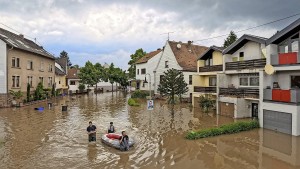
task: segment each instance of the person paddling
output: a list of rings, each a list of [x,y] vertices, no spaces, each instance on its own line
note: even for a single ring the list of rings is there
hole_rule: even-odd
[[[120,150],[123,151],[128,151],[129,149],[129,137],[127,136],[125,131],[122,131],[122,137],[120,137],[120,142],[119,140],[120,144]]]
[[[115,133],[115,128],[112,121],[111,123],[110,121],[110,126],[108,128],[108,133]]]
[[[92,124],[91,120],[89,123],[89,127],[88,125],[87,130],[89,138],[89,142],[96,141],[96,126]]]

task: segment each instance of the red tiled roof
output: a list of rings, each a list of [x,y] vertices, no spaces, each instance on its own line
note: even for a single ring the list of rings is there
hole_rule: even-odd
[[[136,60],[136,64],[145,63],[150,59],[156,55],[160,52],[161,52],[161,49],[157,49],[159,50],[153,51],[147,54],[141,58],[137,61]]]
[[[208,47],[190,44],[186,43],[171,41],[169,41],[169,44],[175,56],[178,63],[183,69],[185,71],[197,71],[197,58],[202,54],[208,49]],[[178,46],[179,43],[181,47],[179,49]]]
[[[73,68],[69,69],[68,70],[67,79],[79,79],[78,75],[79,69]]]

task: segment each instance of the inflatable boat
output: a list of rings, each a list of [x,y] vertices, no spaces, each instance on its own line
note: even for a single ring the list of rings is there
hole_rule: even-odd
[[[108,134],[104,134],[101,138],[101,140],[103,143],[115,148],[118,149],[120,148],[120,145],[119,140],[121,139],[121,135],[112,133]],[[129,147],[132,147],[134,145],[134,141],[129,137]]]

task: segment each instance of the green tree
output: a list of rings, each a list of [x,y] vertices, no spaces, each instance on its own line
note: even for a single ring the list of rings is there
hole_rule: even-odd
[[[72,64],[70,60],[67,52],[63,50],[60,54],[60,58],[67,58],[67,64],[69,67],[73,65]]]
[[[230,33],[226,39],[224,41],[223,47],[226,48],[236,41],[237,39],[237,35],[232,31],[230,31]]]
[[[85,90],[85,85],[81,83],[80,83],[78,87],[80,92],[84,92],[82,91]]]
[[[130,55],[131,59],[128,63],[130,66],[128,69],[129,74],[129,78],[135,78],[136,76],[136,69],[135,62],[139,59],[146,55],[146,52],[141,48],[137,50],[136,49],[135,53]]]
[[[214,106],[215,105],[215,101],[211,99],[212,98],[208,95],[201,95],[199,99],[199,105],[201,109],[204,113],[208,113]]]
[[[38,84],[34,93],[35,100],[40,100],[45,98],[45,93],[44,88],[42,83],[41,82],[39,83]]]
[[[167,72],[164,72],[164,79],[163,77],[158,87],[158,91],[163,95],[168,96],[168,103],[175,104],[175,95],[180,96],[180,97],[189,90],[188,89],[186,82],[185,82],[183,77],[184,77],[182,72],[172,68],[172,69],[167,70]]]
[[[80,79],[80,83],[86,84],[86,85],[90,86],[94,86],[99,80],[98,71],[93,64],[89,61],[87,62],[86,62],[85,66],[81,68],[80,69],[80,73],[79,71],[78,75]]]
[[[18,100],[22,98],[23,96],[23,94],[20,90],[18,91],[11,90],[9,91],[12,96],[16,99]]]
[[[113,82],[114,84],[117,80],[117,69],[115,68],[113,63],[111,63],[111,64],[107,70],[108,79],[112,86],[112,93],[113,91]]]
[[[31,101],[30,100],[30,89],[31,87],[29,83],[27,83],[27,102]]]

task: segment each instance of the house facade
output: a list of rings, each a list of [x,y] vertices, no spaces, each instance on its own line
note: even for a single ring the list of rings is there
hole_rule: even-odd
[[[136,89],[148,91],[150,90],[150,81],[151,83],[151,91],[155,90],[154,89],[154,70],[159,61],[159,59],[162,53],[162,50],[160,49],[155,50],[157,51],[153,51],[147,54],[143,57],[139,59],[136,63],[136,74],[135,85]],[[148,83],[143,83],[145,82],[145,78],[146,79]]]
[[[70,94],[75,93],[77,93],[79,90],[80,78],[78,76],[79,71],[80,73],[80,69],[74,68],[70,68],[69,70],[68,68],[67,76],[67,80],[68,90]]]
[[[55,73],[55,60],[54,56],[49,53],[42,47],[30,40],[23,37],[23,35],[18,35],[4,29],[0,28],[0,90],[0,107],[10,106],[10,101],[9,90],[20,91],[26,94],[27,88],[27,84],[30,84],[31,88],[33,92],[40,81],[43,84],[44,88],[51,88],[54,83]]]
[[[173,68],[174,69],[182,71],[184,76],[185,81],[188,85],[189,91],[182,97],[187,98],[192,98],[193,88],[193,75],[197,75],[197,58],[206,51],[207,47],[192,44],[192,41],[189,41],[186,43],[171,41],[167,41],[163,49],[161,54],[158,59],[158,63],[155,67],[153,71],[154,73],[154,90],[155,94],[159,94],[158,87],[160,83],[161,78],[163,78],[164,72],[168,70]]]
[[[193,92],[192,103],[193,107],[199,107],[199,97],[203,95],[205,95],[215,100],[217,100],[217,73],[221,73],[223,70],[223,57],[222,53],[223,49],[222,47],[212,46],[206,50],[202,55],[200,55],[197,61],[197,74],[193,76],[192,85],[193,83]]]
[[[300,43],[299,39],[300,27],[300,18],[268,39],[266,44],[267,54],[267,61],[266,72],[263,73],[263,78],[261,89],[263,92],[263,96],[261,99],[261,112],[259,115],[260,125],[265,128],[297,136],[300,136],[300,114],[299,116],[300,108],[300,58],[299,49]]]
[[[223,73],[218,73],[217,76],[217,114],[223,115],[235,118],[258,117],[260,104],[260,96],[262,96],[262,91],[259,90],[263,80],[262,74],[266,63],[266,57],[265,59],[266,51],[265,46],[266,38],[259,37],[251,35],[244,35],[228,47],[223,51]]]
[[[67,62],[62,61],[58,61],[60,60],[64,60],[66,61],[66,58],[60,58],[56,60],[55,65],[55,88],[59,95],[60,94],[67,94],[68,92],[67,79],[66,81],[67,75]],[[64,63],[66,64],[63,64]]]

